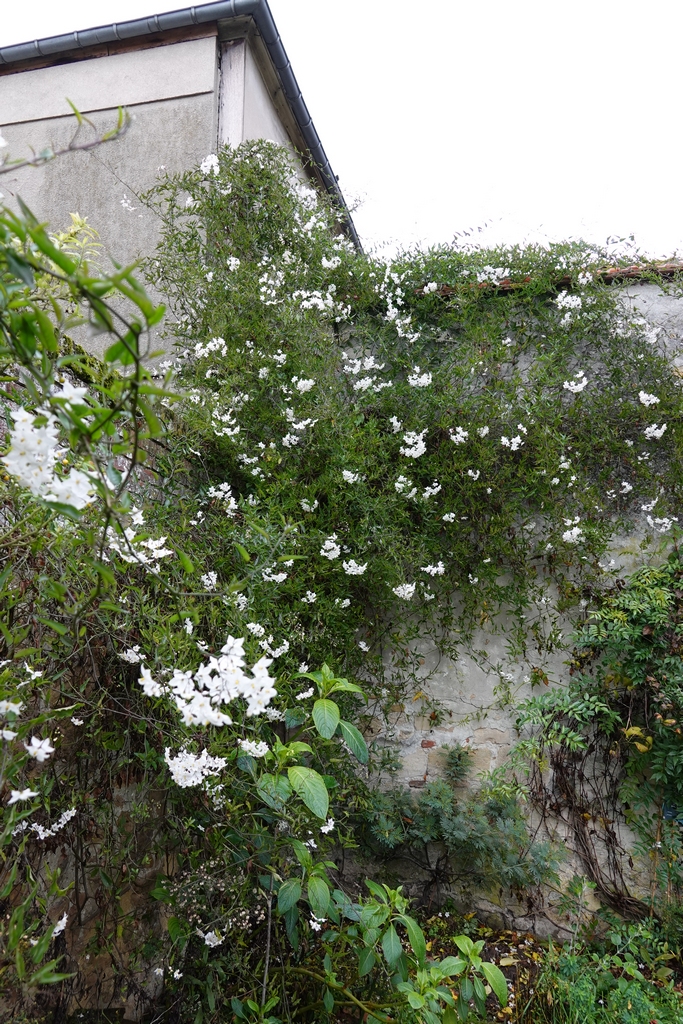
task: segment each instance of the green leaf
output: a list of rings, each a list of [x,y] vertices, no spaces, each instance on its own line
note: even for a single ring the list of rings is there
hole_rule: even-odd
[[[364,764],[368,762],[368,749],[365,741],[359,730],[354,725],[342,719],[339,723],[339,733],[344,741],[358,761]]]
[[[375,954],[372,948],[368,947],[364,947],[359,954],[359,977],[364,977],[372,971],[377,961]]]
[[[327,883],[320,876],[314,876],[309,878],[308,885],[308,898],[311,909],[315,917],[319,919],[323,919],[327,916],[330,900],[330,892]]]
[[[257,785],[257,791],[266,804],[275,810],[279,811],[283,809],[286,802],[292,793],[292,788],[288,780],[283,776],[277,776],[266,773],[259,778]]]
[[[420,965],[423,966],[426,955],[426,942],[422,930],[416,921],[412,918],[406,915],[401,915],[399,919],[406,928],[411,946]]]
[[[251,561],[251,557],[247,550],[240,544],[235,542],[235,546],[243,560],[247,563]]]
[[[184,936],[185,930],[180,920],[176,917],[170,917],[167,924],[167,929],[172,942],[175,943]]]
[[[335,702],[327,699],[317,699],[314,704],[312,714],[315,725],[320,735],[324,738],[331,739],[340,723],[340,713],[338,707]]]
[[[508,992],[507,983],[504,975],[496,965],[486,961],[481,963],[481,969],[488,983],[498,999],[502,1006],[507,1006]]]
[[[330,689],[328,692],[329,694],[340,691],[347,692],[359,693],[363,694],[364,692],[360,686],[352,683],[345,679],[339,679]]]
[[[192,562],[188,556],[180,549],[176,547],[176,554],[182,566],[186,573],[190,574],[194,572],[194,566]]]
[[[385,932],[381,941],[383,951],[388,964],[392,966],[398,961],[402,954],[403,950],[401,943],[392,923]]]
[[[387,904],[387,896],[386,891],[383,886],[370,879],[366,879],[365,882],[366,886],[375,898],[380,900],[383,904]]]
[[[438,966],[443,975],[450,977],[460,975],[466,966],[466,962],[459,958],[450,955],[440,962]]]
[[[321,776],[315,770],[302,766],[293,766],[288,769],[288,777],[292,787],[312,813],[322,819],[326,819],[329,807],[329,798],[327,789]]]
[[[301,897],[302,891],[300,880],[296,879],[288,879],[280,888],[278,894],[278,909],[281,914],[285,913],[295,906]]]
[[[413,1009],[418,1009],[422,1008],[425,1004],[425,998],[418,993],[413,991],[407,994],[407,998],[410,1005]]]
[[[334,1007],[335,1000],[333,994],[330,989],[326,987],[323,997],[323,1002],[326,1010],[331,1013]]]
[[[452,1007],[448,1006],[443,1012],[442,1019],[442,1024],[458,1024],[458,1020],[456,1016],[455,1012]]]

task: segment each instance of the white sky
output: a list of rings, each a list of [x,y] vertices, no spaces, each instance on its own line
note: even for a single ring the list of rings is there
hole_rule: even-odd
[[[630,235],[655,256],[683,249],[683,208],[679,178],[683,161],[678,85],[683,19],[682,0],[661,0],[649,8],[632,0],[571,0],[371,0],[270,0],[271,9],[320,137],[348,198],[364,200],[354,219],[366,246],[448,242],[456,232],[488,225],[481,237],[488,241],[521,241],[527,238],[581,236],[602,242],[610,235]],[[188,6],[181,0],[29,0],[23,4],[1,0],[0,46]]]

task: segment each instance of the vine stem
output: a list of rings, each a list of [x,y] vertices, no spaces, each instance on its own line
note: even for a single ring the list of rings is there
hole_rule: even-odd
[[[267,899],[268,906],[267,917],[267,935],[265,959],[264,972],[262,985],[261,1006],[265,1006],[268,980],[272,930],[272,895],[273,879],[271,875],[270,882],[270,889]]]
[[[347,988],[340,984],[329,981],[315,972],[302,967],[291,967],[292,973],[297,973],[304,974],[315,979],[321,983],[326,985],[330,988],[334,988],[340,991],[356,1005],[366,1013],[388,1024],[394,1024],[394,1019],[377,1011],[371,1012],[369,1005],[356,998]],[[372,1004],[373,1006],[378,1004]]]

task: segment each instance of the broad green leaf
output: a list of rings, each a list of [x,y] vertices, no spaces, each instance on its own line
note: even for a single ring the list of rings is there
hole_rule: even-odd
[[[374,951],[369,947],[364,947],[359,954],[359,977],[363,977],[371,972],[376,964],[377,960]]]
[[[296,879],[288,879],[280,888],[278,894],[278,909],[281,914],[285,913],[295,906],[301,897],[302,890],[300,880]]]
[[[383,886],[370,879],[366,879],[365,884],[371,893],[385,905],[387,902],[387,896],[386,891]]]
[[[481,969],[488,983],[502,1006],[507,1006],[508,994],[507,982],[504,975],[496,965],[486,961],[481,964]]]
[[[360,732],[355,726],[348,722],[341,720],[339,723],[339,732],[344,741],[351,751],[354,756],[363,764],[367,763],[368,759],[368,749],[364,739]]]
[[[308,885],[308,898],[311,909],[316,918],[322,919],[327,916],[330,900],[330,892],[327,884],[320,876],[314,876],[309,878]]]
[[[266,804],[275,810],[281,811],[292,793],[292,788],[287,778],[281,775],[277,776],[266,773],[259,778],[257,785],[257,791]]]
[[[403,953],[403,949],[401,943],[392,923],[385,932],[381,941],[383,951],[386,959],[389,966],[393,966]]]
[[[443,975],[450,977],[460,975],[466,966],[466,962],[459,958],[450,955],[440,962],[438,966]]]
[[[454,937],[454,941],[460,951],[467,956],[469,956],[475,952],[475,945],[469,937],[464,935]]]
[[[293,766],[288,769],[288,777],[292,787],[312,813],[322,819],[326,819],[329,807],[329,798],[327,789],[322,778],[315,770],[302,766]]]
[[[194,572],[194,566],[192,562],[188,556],[180,549],[176,547],[176,554],[182,566],[186,573],[190,574]]]
[[[426,942],[422,930],[416,921],[412,918],[406,915],[402,915],[399,919],[406,928],[411,946],[420,965],[423,965],[426,955]]]
[[[413,1009],[418,1009],[422,1008],[425,1004],[425,998],[418,993],[413,991],[407,994],[407,998],[410,1005]]]
[[[317,699],[314,704],[312,714],[314,722],[319,733],[324,738],[331,739],[340,723],[340,715],[338,707],[335,702],[327,699]]]
[[[345,679],[340,679],[329,689],[328,694],[341,691],[344,692],[364,693],[361,687],[356,684],[351,683]]]
[[[442,1019],[442,1024],[458,1024],[458,1020],[456,1016],[455,1012],[452,1007],[448,1006],[443,1012]]]
[[[331,1013],[334,1008],[334,998],[333,994],[330,989],[326,987],[323,997],[323,1002],[326,1010]]]

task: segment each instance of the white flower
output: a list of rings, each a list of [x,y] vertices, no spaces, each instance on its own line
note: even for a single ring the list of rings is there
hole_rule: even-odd
[[[328,834],[333,831],[335,824],[335,820],[332,818],[328,818],[325,825],[320,827],[320,832],[324,834]]]
[[[575,394],[584,390],[588,383],[588,379],[585,377],[585,373],[582,371],[578,371],[575,379],[563,382],[563,388]]]
[[[434,480],[432,485],[425,488],[423,492],[423,499],[427,499],[437,494],[441,491],[442,487],[438,482],[439,481]]]
[[[430,565],[423,567],[421,567],[421,571],[425,572],[432,576],[443,575],[445,571],[445,567],[443,562],[439,561],[436,565]]]
[[[337,536],[335,532],[325,540],[320,550],[320,555],[330,560],[333,560],[339,557],[341,552],[341,548],[337,542]]]
[[[46,761],[55,749],[48,738],[42,739],[32,736],[29,744],[23,744],[30,757],[35,757],[38,762],[42,762]]]
[[[453,523],[456,517],[456,514],[451,512],[452,513],[447,513],[442,516],[442,520],[449,523]]]
[[[358,647],[365,653],[369,652],[370,648],[369,648],[368,644],[363,641],[359,641],[358,643]]]
[[[83,725],[84,721],[74,716],[70,720],[73,725],[77,727]]]
[[[582,306],[582,300],[580,296],[568,294],[566,290],[563,290],[558,296],[555,301],[558,308],[570,310],[574,309],[579,310]]]
[[[314,693],[314,688],[310,686],[310,688],[296,695],[296,700],[304,700],[310,698]]]
[[[633,486],[626,481],[622,481],[621,485],[620,494],[627,494],[633,490]]]
[[[311,390],[316,383],[314,379],[301,379],[294,377],[292,381],[298,391],[303,394]]]
[[[260,623],[251,622],[246,624],[246,628],[256,637],[261,637],[265,635],[265,629]]]
[[[674,523],[679,522],[677,517],[660,517],[653,518],[648,515],[646,518],[650,527],[661,533],[667,532],[671,528]]]
[[[210,775],[216,775],[227,763],[227,758],[211,757],[205,749],[200,755],[196,755],[182,749],[176,756],[172,757],[169,748],[165,748],[165,759],[174,780],[180,787],[185,788],[201,785],[205,778]]]
[[[406,446],[399,449],[400,454],[410,458],[417,459],[426,452],[426,445],[424,441],[424,437],[427,431],[426,429],[419,433],[410,431],[403,434],[403,439]]]
[[[576,526],[566,531],[562,535],[562,540],[566,543],[575,545],[583,541],[585,538],[583,531],[580,527]]]
[[[556,485],[560,483],[560,479],[557,477],[553,477],[551,480],[551,485]]]
[[[244,752],[256,758],[260,758],[266,755],[270,749],[267,743],[263,742],[257,742],[249,740],[241,739],[239,741],[239,745]]]
[[[310,513],[316,510],[319,504],[316,498],[312,503],[305,499],[300,500],[300,505],[303,511]]]
[[[55,926],[52,935],[53,939],[54,938],[61,934],[65,929],[67,924],[68,916],[66,912],[65,912],[62,917]]]
[[[428,294],[436,292],[438,288],[437,282],[429,282],[424,286],[423,290],[423,294],[427,295]]]
[[[137,664],[144,660],[144,654],[140,654],[140,646],[136,644],[133,648],[128,648],[125,652],[118,654],[122,661],[123,660],[131,664]]]
[[[512,338],[508,337],[504,339],[501,342],[503,346],[507,348],[512,347],[514,343]]]
[[[501,445],[509,448],[513,451],[519,450],[518,449],[525,444],[520,435],[518,435],[511,438],[511,439],[506,436],[501,436]]]
[[[481,470],[477,470],[467,469],[467,475],[476,481],[479,479]]]
[[[463,444],[468,439],[469,433],[461,427],[457,426],[454,432],[452,428],[449,431],[451,439],[456,445]]]
[[[639,399],[640,403],[647,407],[660,403],[660,399],[653,394],[649,394],[642,390],[639,393]]]
[[[156,967],[154,970],[154,974],[158,976],[163,976],[164,972],[162,967]]]
[[[367,563],[361,565],[352,559],[347,560],[342,563],[345,573],[349,575],[360,575],[364,574],[367,568]]]
[[[361,478],[360,474],[352,472],[347,470],[343,470],[342,475],[345,482],[352,484],[358,482]]]
[[[162,695],[163,691],[163,687],[152,679],[150,670],[146,667],[142,666],[139,682],[145,694],[150,697],[158,697]]]
[[[497,285],[510,276],[510,268],[497,268],[487,265],[482,270],[477,272],[476,276],[478,284],[490,284]]]
[[[489,433],[490,429],[489,426],[484,426],[477,429],[478,435],[482,438],[486,437]]]
[[[17,732],[12,730],[6,729],[0,729],[0,738],[4,741],[9,742],[15,739],[18,734]]]
[[[650,440],[657,439],[661,439],[661,438],[667,429],[667,424],[663,423],[660,428],[656,423],[645,428],[644,433],[645,437]]]
[[[327,257],[322,257],[321,262],[323,268],[328,269],[336,269],[340,265],[341,261],[341,256],[335,256],[330,259],[325,258]]]
[[[207,175],[212,172],[215,177],[219,174],[219,162],[217,156],[214,154],[210,154],[200,163],[200,170],[202,174]]]
[[[429,386],[432,382],[432,374],[428,372],[421,374],[419,366],[415,366],[413,374],[408,375],[407,381],[411,387],[417,387],[421,388]]]
[[[309,669],[308,663],[304,662],[301,662],[297,670],[301,673],[306,673],[310,670]]]
[[[212,948],[218,946],[222,944],[223,940],[216,932],[210,931],[203,935],[204,941],[206,945]]]
[[[478,583],[479,579],[477,576],[474,576],[470,573],[468,573],[468,577],[469,581],[472,585],[474,585]]]
[[[392,425],[392,432],[395,433],[399,432],[402,428],[402,423],[397,417],[393,416],[390,418],[390,422]]]
[[[317,599],[317,594],[307,589],[306,596],[301,599],[302,603],[313,604]]]
[[[194,631],[194,625],[191,619],[186,617],[183,624],[183,628],[185,632],[188,636],[192,635]]]
[[[414,583],[404,583],[392,589],[392,592],[398,597],[407,601],[411,600],[415,592],[416,584]]]
[[[262,578],[264,581],[278,584],[283,582],[288,578],[288,574],[284,572],[278,573],[273,573],[271,568],[267,568],[262,571]]]
[[[349,598],[339,599],[341,598],[335,598],[335,604],[339,606],[341,609],[345,609],[349,607],[351,602]]]
[[[578,278],[578,282],[579,286],[585,286],[593,282],[593,276],[589,271],[579,273]]]
[[[212,571],[201,575],[200,579],[205,589],[211,591],[215,590],[217,583],[217,573]]]
[[[300,438],[299,436],[294,434],[288,433],[283,437],[282,442],[286,448],[290,448],[298,445]]]
[[[24,705],[19,701],[0,700],[0,715],[6,715],[10,713],[17,715],[20,713]]]
[[[232,256],[228,258],[227,263],[228,269],[232,272],[238,269],[241,263],[240,259],[236,257]]]
[[[29,789],[23,790],[11,790],[11,794],[8,803],[9,806],[20,801],[31,799],[39,795],[38,791],[33,791]]]

